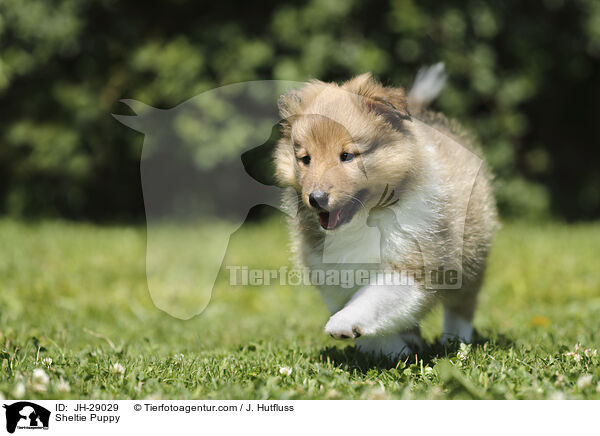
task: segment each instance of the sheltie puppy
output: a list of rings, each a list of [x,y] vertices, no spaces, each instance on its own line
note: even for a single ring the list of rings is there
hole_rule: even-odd
[[[471,139],[456,123],[426,109],[427,104],[437,96],[446,79],[442,64],[420,71],[409,95],[401,88],[384,87],[367,72],[340,85],[314,80],[280,97],[279,106],[283,128],[274,156],[277,177],[280,184],[288,188],[284,195],[284,207],[297,207],[297,213],[289,222],[294,254],[299,262],[313,272],[348,271],[361,271],[360,277],[369,279],[349,286],[321,279],[317,285],[331,314],[324,331],[335,339],[355,339],[360,350],[397,358],[419,350],[423,346],[418,324],[438,301],[444,305],[443,341],[457,340],[470,343],[473,334],[472,321],[492,236],[497,225],[495,204],[490,185],[491,176]]]

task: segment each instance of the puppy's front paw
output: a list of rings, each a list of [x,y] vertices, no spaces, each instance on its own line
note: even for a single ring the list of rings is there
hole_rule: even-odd
[[[325,327],[325,332],[336,339],[342,339],[357,338],[365,334],[365,328],[350,314],[344,313],[344,311],[340,311],[330,318]]]

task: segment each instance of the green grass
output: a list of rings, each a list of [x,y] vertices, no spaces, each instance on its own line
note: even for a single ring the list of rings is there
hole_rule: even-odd
[[[600,340],[600,276],[600,225],[508,224],[496,236],[487,277],[475,321],[479,339],[474,345],[444,350],[438,341],[441,325],[440,309],[426,319],[423,330],[429,346],[425,353],[397,363],[359,356],[351,345],[334,341],[321,332],[328,314],[315,289],[282,287],[229,288],[226,273],[220,276],[210,304],[202,314],[188,321],[173,318],[154,307],[145,282],[145,229],[141,227],[102,227],[61,222],[24,223],[0,219],[0,394],[7,398],[249,398],[253,399],[378,398],[600,398],[600,353],[595,352]],[[270,267],[288,263],[286,232],[279,218],[239,230],[231,242],[227,256],[231,263]],[[290,376],[279,372],[284,366],[292,369]],[[35,369],[42,368],[47,377]]]

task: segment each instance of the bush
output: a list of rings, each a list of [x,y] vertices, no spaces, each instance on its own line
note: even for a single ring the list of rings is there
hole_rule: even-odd
[[[124,1],[62,0],[5,0],[0,3],[0,133],[0,209],[6,213],[25,215],[47,214],[104,219],[144,216],[138,170],[142,136],[116,123],[109,114],[127,111],[118,100],[130,97],[158,107],[171,107],[205,90],[228,83],[259,79],[305,80],[314,76],[324,80],[339,80],[369,70],[386,83],[409,86],[418,67],[443,60],[451,79],[435,106],[460,121],[476,133],[497,176],[498,203],[504,216],[537,218],[550,215],[571,219],[597,218],[600,211],[600,176],[596,168],[598,133],[594,123],[600,98],[599,64],[600,48],[600,4],[594,0],[519,2],[450,1],[446,2],[399,0],[380,1],[312,0],[306,2],[241,4],[228,0],[200,5],[186,0],[161,5]]]

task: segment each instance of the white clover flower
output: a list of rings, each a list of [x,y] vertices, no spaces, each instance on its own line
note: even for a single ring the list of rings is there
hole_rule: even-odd
[[[119,363],[114,363],[111,368],[111,370],[114,374],[123,376],[125,372],[125,368]]]
[[[53,359],[49,357],[44,359],[41,362],[44,366],[49,367],[52,365],[53,361]]]
[[[32,380],[32,389],[36,392],[46,392],[48,385],[50,379],[48,375],[44,370],[40,368],[33,369]]]
[[[471,350],[471,344],[469,344],[461,343],[460,346],[459,350],[457,353],[457,357],[461,360],[465,360],[469,354]]]
[[[66,393],[70,392],[70,386],[68,382],[66,381],[61,377],[59,381],[56,385],[56,389],[60,392],[62,393]]]
[[[585,349],[580,345],[582,344],[576,344],[574,348],[574,351],[566,353],[563,355],[573,357],[574,360],[578,362],[579,361],[583,358],[583,356],[590,358],[591,357],[597,356],[598,352],[598,350],[589,348]]]
[[[23,382],[18,382],[12,392],[12,396],[16,399],[22,399],[25,394],[25,386]]]
[[[292,373],[292,368],[288,367],[280,367],[279,372],[282,375],[286,376],[290,376]]]
[[[580,389],[584,389],[591,386],[592,384],[592,380],[593,378],[591,374],[587,374],[582,376],[577,380],[577,387]]]
[[[574,351],[570,352],[564,353],[564,356],[568,356],[573,358],[576,362],[579,362],[582,358],[581,354],[579,353],[581,346],[581,344],[576,344],[574,348]]]
[[[37,368],[33,370],[32,377],[32,382],[35,384],[47,385],[49,382],[49,377],[47,373],[42,369],[41,368]]]

